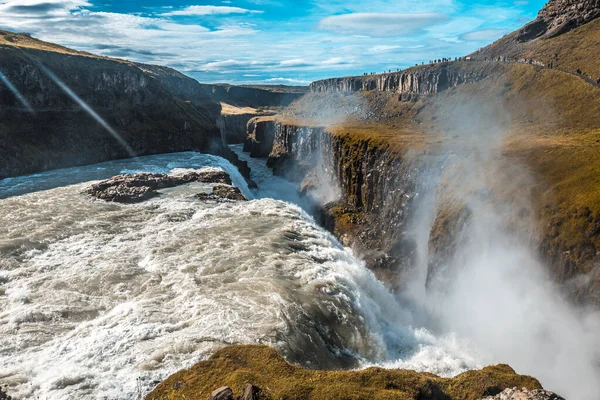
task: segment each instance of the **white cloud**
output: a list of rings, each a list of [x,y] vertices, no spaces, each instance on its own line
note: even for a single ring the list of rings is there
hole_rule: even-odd
[[[215,15],[238,14],[258,13],[262,13],[262,11],[245,9],[244,8],[228,6],[202,6],[192,5],[179,10],[164,13],[161,15],[168,16],[196,16]]]
[[[307,65],[307,62],[303,59],[297,58],[299,59],[295,59],[285,60],[280,62],[279,65],[283,67],[294,67]]]
[[[448,20],[447,15],[436,13],[404,14],[362,13],[354,13],[328,17],[324,19],[318,24],[321,29],[342,34],[350,34],[372,36],[398,36],[412,34],[421,31],[426,28]]]
[[[301,85],[306,85],[310,83],[310,81],[300,80],[301,79],[285,78],[279,77],[277,78],[270,78],[265,80],[265,82],[272,83],[284,84]]]
[[[393,50],[402,48],[401,46],[395,45],[378,45],[373,47],[368,50],[369,53],[377,53],[388,52]]]
[[[509,33],[503,29],[483,29],[466,33],[460,36],[460,40],[473,41],[489,41],[497,39],[507,33]]]

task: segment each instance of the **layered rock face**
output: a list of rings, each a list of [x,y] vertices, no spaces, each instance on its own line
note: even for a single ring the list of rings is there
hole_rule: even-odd
[[[537,19],[524,27],[519,33],[518,40],[522,41],[526,41],[534,39],[538,37],[553,37],[567,32],[600,16],[600,0],[550,0],[539,13]]]
[[[275,107],[286,106],[304,94],[302,91],[294,92],[280,92],[252,87],[235,86],[223,84],[202,84],[190,78],[171,68],[144,64],[135,64],[143,70],[152,75],[171,90],[187,100],[190,100],[196,104],[203,104],[207,99],[214,103],[224,102],[230,104],[240,107]]]
[[[224,85],[226,84],[218,85],[201,84],[202,89],[213,101],[231,104],[238,106],[251,107],[259,107],[263,106],[274,107],[279,107],[286,106],[303,95],[303,92],[280,92],[251,87]]]
[[[247,126],[249,121],[257,115],[255,114],[246,113],[242,114],[221,114],[217,119],[217,125],[221,133],[222,144],[237,144],[244,143],[247,136]]]
[[[421,183],[417,179],[423,160],[411,160],[398,157],[377,147],[368,141],[354,141],[331,133],[323,127],[307,127],[273,121],[258,122],[256,130],[273,131],[273,144],[267,165],[273,168],[274,173],[300,183],[302,192],[307,195],[317,192],[336,193],[335,197],[329,197],[318,211],[323,225],[337,235],[344,244],[353,247],[365,262],[383,278],[400,272],[406,267],[412,265],[414,254],[414,243],[403,235],[404,229],[414,211],[414,207]]]
[[[3,160],[0,166],[0,179],[44,170],[92,163],[138,155],[194,150],[223,155],[227,150],[220,143],[219,131],[214,122],[220,108],[205,95],[197,95],[189,102],[175,86],[164,85],[160,80],[131,63],[99,58],[0,45],[0,71],[19,93],[15,93],[5,84],[0,86],[0,154]],[[69,90],[82,100],[82,105],[69,94]],[[187,79],[191,86],[195,81]]]
[[[247,132],[244,144],[243,152],[249,152],[252,157],[256,157],[263,158],[268,157],[272,150],[275,137],[275,129],[276,125],[273,117],[256,117],[249,120],[247,127]]]
[[[348,77],[328,79],[314,82],[310,85],[311,92],[353,92],[374,90],[399,93],[403,99],[409,100],[413,95],[430,95],[439,93],[449,88],[463,84],[477,82],[487,76],[480,72],[470,71],[458,68],[450,63],[443,63],[412,68],[404,71],[375,75]]]

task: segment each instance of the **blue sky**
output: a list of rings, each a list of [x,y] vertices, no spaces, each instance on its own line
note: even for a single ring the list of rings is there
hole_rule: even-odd
[[[167,1],[163,0],[0,0],[0,28],[21,32],[31,32],[35,37],[77,49],[104,55],[173,67],[203,82],[290,84],[304,84],[326,77],[352,75],[406,67],[436,58],[460,56],[471,52],[520,27],[535,17],[545,0],[493,1],[439,0],[239,0],[211,1],[185,0]]]

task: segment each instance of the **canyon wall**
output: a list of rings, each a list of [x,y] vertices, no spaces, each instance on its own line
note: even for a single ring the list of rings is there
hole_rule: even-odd
[[[468,62],[446,62],[410,68],[404,71],[394,72],[375,75],[359,76],[327,79],[314,82],[310,85],[310,92],[347,92],[370,91],[374,90],[399,93],[404,99],[408,99],[413,95],[430,95],[439,93],[451,87],[455,87],[462,84],[478,82],[488,76],[489,72],[484,70],[473,68],[460,68],[468,65]]]
[[[225,114],[223,113],[218,117],[216,122],[221,134],[221,139],[223,144],[237,144],[244,143],[247,136],[247,126],[249,121],[257,115],[252,113],[234,114]]]
[[[220,133],[215,121],[220,114],[221,106],[210,98],[196,81],[173,70],[92,56],[3,45],[0,48],[0,70],[5,81],[0,83],[0,179],[52,169],[81,165],[140,155],[196,150],[225,157],[238,166],[247,177],[250,171],[221,140]],[[79,104],[72,94],[78,96],[85,104]]]
[[[393,287],[402,285],[404,275],[414,269],[418,256],[416,238],[413,231],[415,219],[423,217],[417,213],[427,193],[432,193],[431,178],[437,171],[445,171],[452,163],[447,155],[434,151],[414,149],[400,153],[392,151],[368,139],[361,139],[353,135],[335,132],[321,126],[304,126],[271,118],[257,119],[249,124],[253,132],[266,132],[273,138],[268,163],[276,174],[298,183],[302,195],[313,196],[316,204],[315,217],[347,246],[352,247],[382,281]],[[507,216],[505,228],[526,240],[531,240],[531,246],[545,263],[551,276],[558,282],[563,283],[568,293],[581,301],[599,302],[597,280],[588,272],[600,252],[590,241],[577,248],[566,242],[556,240],[559,223],[552,218],[549,227],[543,226],[538,235],[529,236],[529,229],[534,222],[530,220],[537,212],[523,207],[513,200],[501,197],[507,194],[500,190],[495,201],[498,205],[511,204],[514,212]],[[460,244],[461,232],[473,216],[467,203],[449,201],[438,206],[428,231],[428,280],[455,254]],[[598,218],[587,209],[572,217],[589,219],[588,236],[598,231]],[[249,138],[245,151],[254,151],[257,157],[265,156],[268,139],[263,146]],[[511,161],[507,159],[507,165],[501,168],[508,176],[497,179],[510,179]],[[323,200],[323,193],[337,191],[337,198]],[[514,187],[527,191],[528,180],[524,179]],[[577,288],[571,285],[573,278],[580,276]],[[584,275],[589,279],[585,282],[579,282]]]
[[[304,94],[304,88],[298,88],[296,92],[292,91],[287,92],[255,87],[237,86],[225,84],[206,84],[200,83],[171,68],[159,66],[143,64],[137,64],[137,66],[141,69],[150,74],[179,96],[198,104],[205,104],[207,99],[214,103],[218,103],[222,102],[240,107],[277,107],[286,106]]]
[[[390,274],[396,275],[413,263],[414,245],[403,233],[411,215],[421,184],[417,178],[419,171],[423,166],[423,160],[410,157],[404,158],[381,149],[366,140],[350,140],[342,135],[335,135],[322,127],[301,126],[279,122],[272,119],[252,122],[254,130],[273,133],[273,143],[268,162],[275,174],[300,183],[302,193],[308,196],[314,193],[339,189],[338,199],[324,204],[318,196],[314,199],[318,206],[315,214],[327,228],[336,234],[345,245],[352,247],[385,282],[391,283]],[[265,152],[255,150],[260,157]],[[252,150],[250,144],[246,150]]]

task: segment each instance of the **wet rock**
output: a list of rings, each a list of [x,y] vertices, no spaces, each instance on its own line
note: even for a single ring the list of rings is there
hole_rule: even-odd
[[[496,395],[486,397],[480,400],[565,400],[564,398],[552,392],[541,389],[531,390],[526,388],[518,389],[515,386],[514,388],[505,390]]]
[[[246,384],[246,385],[243,390],[242,394],[239,400],[259,400],[263,397],[261,396],[262,392],[261,389],[251,384]]]
[[[231,388],[229,387],[222,387],[218,389],[217,389],[210,394],[209,400],[234,400],[233,392]]]
[[[8,395],[6,391],[2,388],[0,386],[0,400],[12,400],[12,397]],[[7,385],[4,387],[6,388],[9,386]]]
[[[168,175],[164,174],[142,173],[115,176],[109,179],[93,185],[84,192],[89,195],[98,199],[122,203],[137,203],[151,198],[159,194],[157,190],[181,185],[193,182],[214,183],[231,185],[232,181],[228,174],[223,171],[204,171],[200,172],[192,172],[179,176]]]
[[[228,185],[232,185],[232,181],[230,177],[226,172],[222,171],[206,171],[208,172],[192,173],[184,176],[192,175],[192,179],[196,178],[195,179],[200,182],[209,183],[219,183]]]
[[[243,201],[248,201],[246,199],[238,188],[232,186],[220,185],[213,186],[212,193],[200,193],[195,196],[205,201],[207,200],[218,201],[222,200]]]

